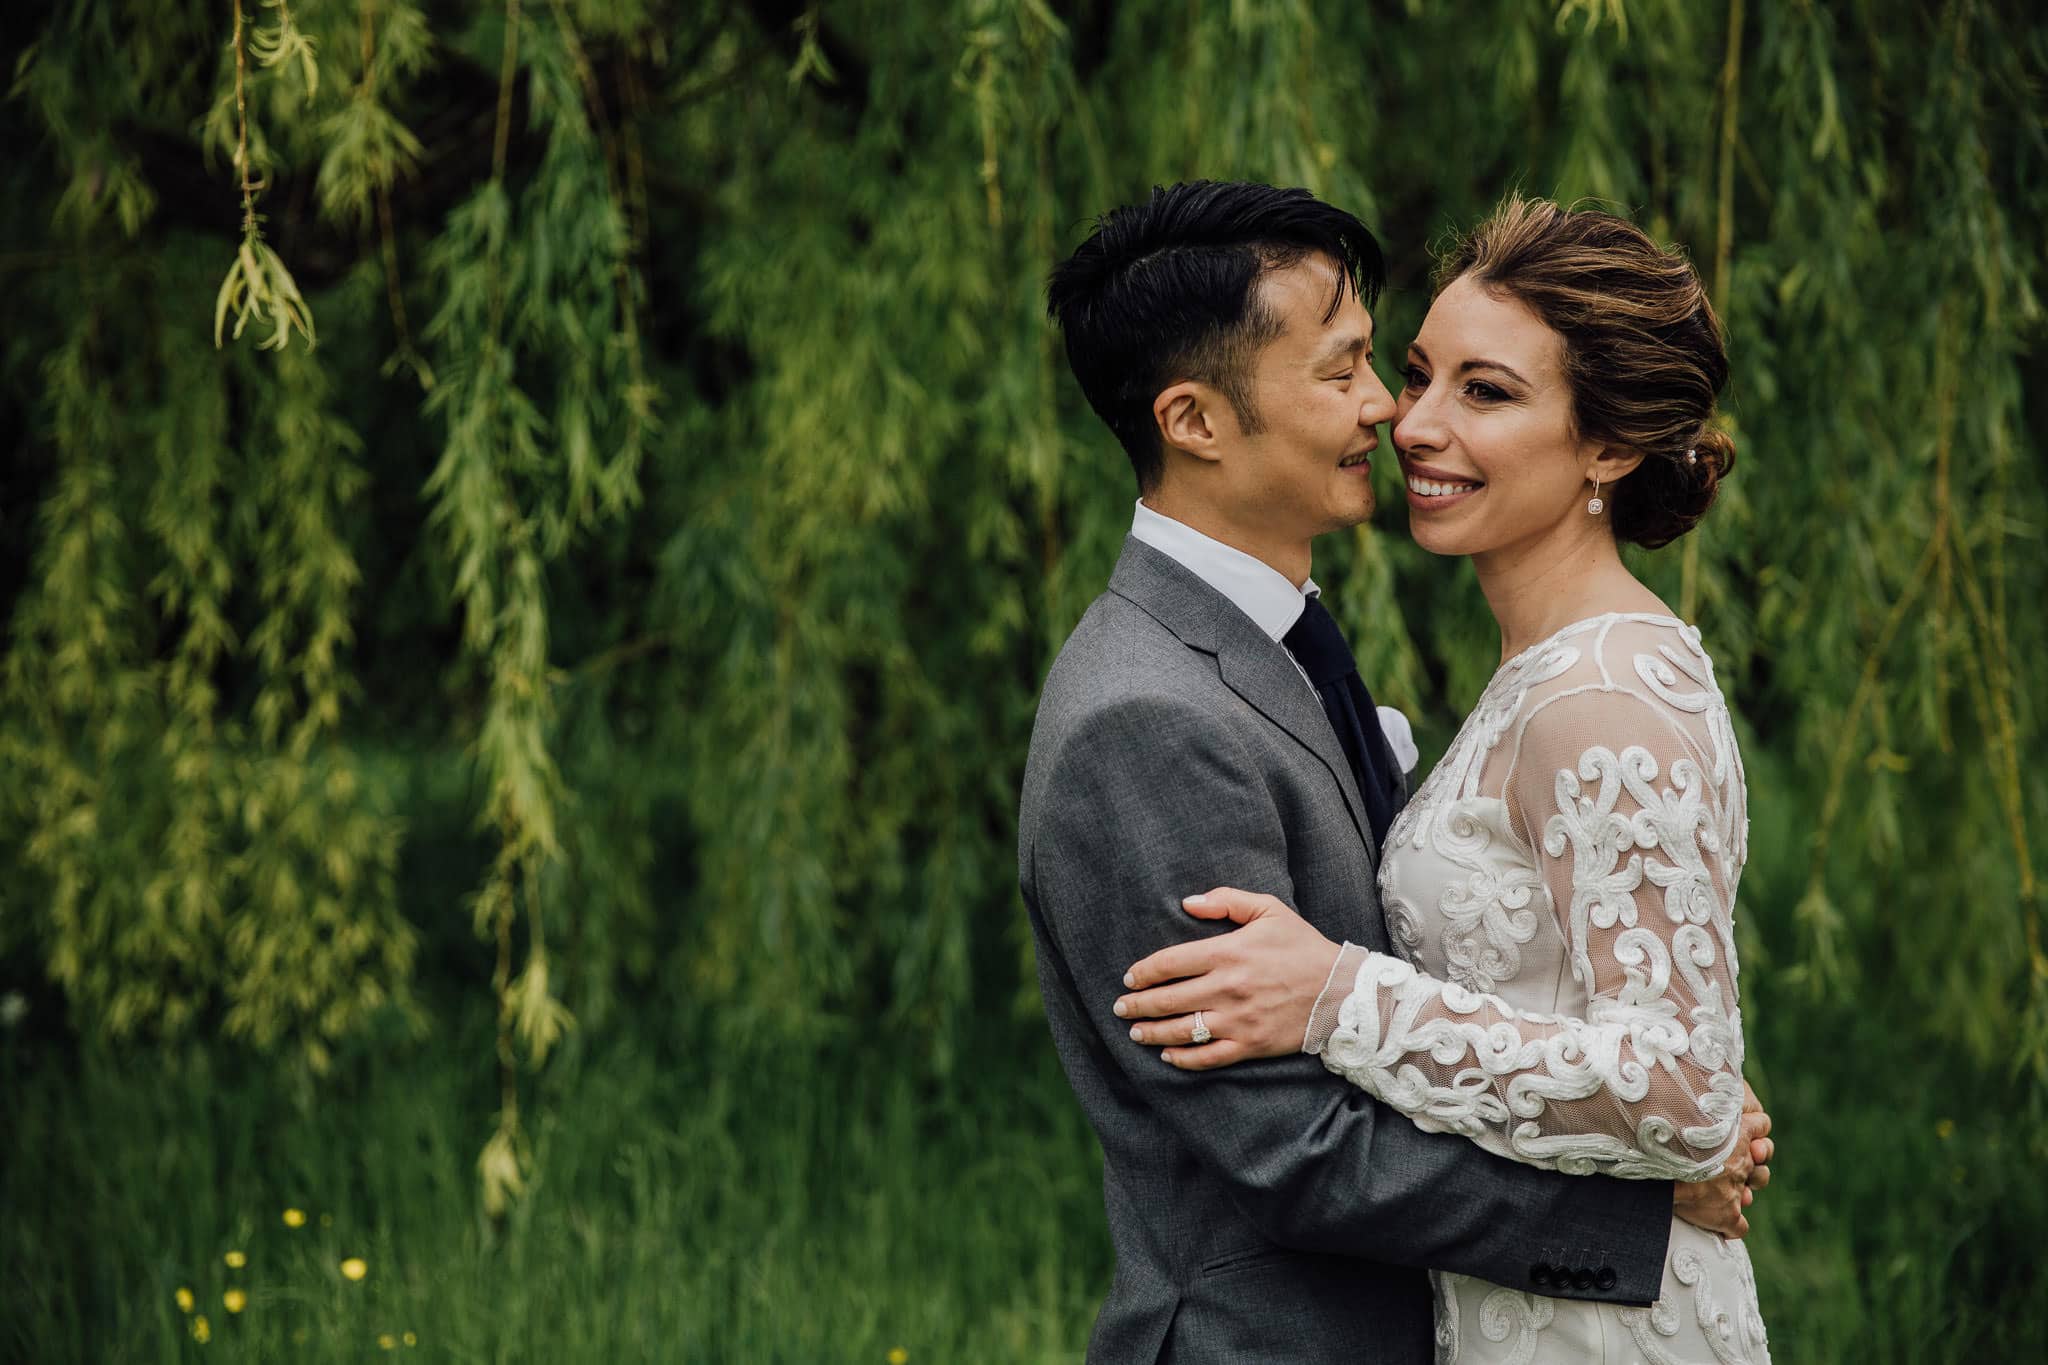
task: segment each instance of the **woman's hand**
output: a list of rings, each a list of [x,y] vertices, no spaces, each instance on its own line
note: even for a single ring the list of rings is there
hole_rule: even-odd
[[[1212,1069],[1249,1059],[1287,1055],[1301,1050],[1312,1010],[1341,950],[1276,897],[1226,888],[1184,899],[1184,908],[1197,919],[1229,919],[1242,927],[1222,935],[1167,947],[1134,965],[1123,980],[1135,992],[1121,997],[1114,1006],[1117,1016],[1131,1021],[1134,1041],[1165,1047],[1164,1060],[1190,1070]],[[1193,1042],[1197,1010],[1211,1040],[1199,1046]]]

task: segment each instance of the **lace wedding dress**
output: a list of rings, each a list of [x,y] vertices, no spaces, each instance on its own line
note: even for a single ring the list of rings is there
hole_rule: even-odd
[[[1728,713],[1696,630],[1669,617],[1614,613],[1573,624],[1502,665],[1440,763],[1391,827],[1380,873],[1383,905],[1402,960],[1348,947],[1329,997],[1353,983],[1320,1050],[1326,1065],[1430,1130],[1461,1134],[1506,1157],[1570,1173],[1685,1180],[1718,1172],[1738,1137],[1743,1061],[1732,910],[1748,827],[1743,772]],[[1674,1219],[1660,1300],[1643,1309],[1557,1298],[1452,1274],[1435,1274],[1439,1362],[1767,1362],[1767,1345],[1745,1247]]]

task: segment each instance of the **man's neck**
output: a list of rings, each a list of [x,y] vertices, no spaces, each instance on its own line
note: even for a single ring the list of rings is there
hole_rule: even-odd
[[[1163,489],[1143,495],[1142,500],[1147,507],[1221,543],[1259,560],[1283,575],[1299,590],[1310,578],[1312,557],[1311,542],[1304,540],[1295,542],[1262,536],[1235,524],[1212,508],[1189,499],[1174,497],[1170,491]]]

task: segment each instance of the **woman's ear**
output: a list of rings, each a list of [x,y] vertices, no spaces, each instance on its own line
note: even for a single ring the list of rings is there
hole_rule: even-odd
[[[1643,452],[1631,447],[1610,444],[1602,447],[1593,457],[1585,471],[1585,478],[1589,481],[1598,480],[1602,485],[1614,483],[1643,463]]]
[[[1227,439],[1235,430],[1234,415],[1218,390],[1198,381],[1183,381],[1161,391],[1155,399],[1152,412],[1164,446],[1212,463],[1222,458],[1218,439]]]

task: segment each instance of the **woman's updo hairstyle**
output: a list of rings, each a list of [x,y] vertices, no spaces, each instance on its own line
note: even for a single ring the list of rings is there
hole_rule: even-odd
[[[1655,549],[1690,531],[1713,503],[1719,483],[1735,463],[1735,442],[1710,424],[1729,372],[1721,326],[1693,267],[1681,252],[1659,248],[1641,229],[1619,216],[1512,194],[1488,219],[1444,254],[1435,273],[1438,291],[1466,275],[1489,293],[1519,300],[1563,339],[1564,373],[1572,391],[1574,428],[1580,437],[1641,451],[1643,462],[1601,495],[1609,501],[1616,539]]]

